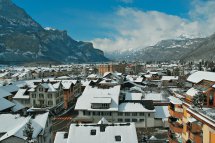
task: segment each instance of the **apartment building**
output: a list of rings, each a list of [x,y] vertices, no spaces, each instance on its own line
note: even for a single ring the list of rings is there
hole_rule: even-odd
[[[55,109],[56,112],[60,111],[63,107],[63,102],[64,96],[63,91],[63,87],[61,83],[61,82],[54,83],[46,82],[41,82],[43,83],[39,83],[36,87],[29,90],[28,90],[30,94],[30,102],[33,107],[37,107],[41,108],[48,107],[54,109]]]
[[[170,111],[171,118],[169,118],[169,123],[170,127],[169,138],[170,143],[215,143],[215,110],[214,106],[215,88],[215,73],[209,72],[198,71],[189,76],[187,79],[188,82],[192,83],[192,87],[187,92],[176,97],[171,97],[169,108],[169,113]],[[205,95],[205,100],[201,102],[203,102],[203,107],[196,107],[193,100],[196,95],[197,97],[199,93]],[[178,122],[176,127],[174,126],[175,122]]]
[[[108,121],[113,123],[130,122],[135,122],[136,127],[140,128],[147,127],[163,126],[163,124],[158,121],[158,120],[162,118],[160,114],[156,113],[156,111],[152,100],[141,100],[141,96],[139,96],[138,100],[122,100],[123,98],[120,94],[120,90],[121,86],[120,85],[104,86],[92,86],[88,85],[85,89],[83,93],[78,99],[76,104],[75,109],[79,114],[74,120],[78,122],[97,122],[103,117],[105,117]],[[155,118],[157,118],[156,122]],[[135,96],[132,97],[135,98]]]
[[[102,64],[98,66],[98,71],[100,75],[102,75],[106,72],[116,72],[125,73],[125,69],[126,65],[124,64]]]

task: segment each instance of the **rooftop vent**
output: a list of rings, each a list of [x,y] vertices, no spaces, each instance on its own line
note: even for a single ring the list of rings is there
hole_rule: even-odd
[[[64,139],[68,138],[68,133],[65,133],[64,135]]]
[[[94,129],[92,129],[90,134],[92,135],[96,135],[96,130]]]
[[[117,135],[119,136],[115,136],[115,141],[117,142],[121,142],[121,136]]]
[[[103,124],[101,124],[100,127],[100,132],[105,132],[105,130],[106,126]]]

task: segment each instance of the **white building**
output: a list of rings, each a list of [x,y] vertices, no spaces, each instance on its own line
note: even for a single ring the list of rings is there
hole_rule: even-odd
[[[75,108],[75,110],[77,110],[79,114],[75,119],[76,121],[80,121],[97,122],[103,117],[104,117],[110,122],[116,123],[119,122],[135,122],[136,127],[153,127],[155,126],[154,121],[154,114],[155,112],[152,100],[130,101],[122,101],[118,98],[120,98],[120,85],[117,85],[117,86],[101,88],[102,87],[97,87],[87,86],[84,91],[82,95],[78,98]]]
[[[61,83],[62,82],[58,82],[54,84],[47,82],[45,83],[41,83],[34,88],[33,88],[27,91],[31,92],[30,93],[30,102],[33,107],[44,107],[55,108],[55,110],[56,112],[60,111],[63,107],[63,87]]]
[[[64,132],[57,132],[54,143],[113,143],[117,142],[130,143],[138,143],[136,131],[134,123],[115,123],[113,124],[108,122],[106,119],[102,118],[98,123],[90,124],[71,124],[70,127],[69,132],[68,134]]]
[[[47,112],[45,113],[39,114],[34,117],[34,118],[30,116],[24,117],[18,114],[0,114],[0,142],[3,143],[26,143],[26,137],[23,132],[23,131],[25,128],[27,123],[30,121],[32,124],[33,129],[34,129],[32,137],[33,140],[38,142],[39,143],[51,143],[50,129],[51,125],[51,120],[50,122],[48,115],[50,114]]]

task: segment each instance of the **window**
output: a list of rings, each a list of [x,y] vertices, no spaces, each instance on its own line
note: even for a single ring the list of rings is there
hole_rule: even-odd
[[[125,113],[125,116],[130,116],[130,113]]]
[[[43,94],[39,94],[39,98],[44,98],[44,95]]]
[[[106,116],[111,116],[112,115],[111,112],[103,112],[103,115]]]
[[[115,136],[115,141],[117,142],[121,142],[121,136]]]
[[[137,116],[137,113],[133,112],[135,113],[132,113],[132,116]]]
[[[51,99],[52,98],[52,94],[48,94],[48,98]]]
[[[104,109],[108,109],[109,108],[109,104],[103,104],[100,106]]]
[[[144,116],[144,113],[139,113],[140,116]]]
[[[148,113],[148,117],[150,117],[150,113]]]
[[[37,101],[33,100],[33,106],[36,106],[36,102]]]
[[[91,135],[96,135],[96,130],[94,129],[91,130]]]
[[[138,121],[143,122],[144,122],[144,119],[141,119]]]
[[[123,119],[119,118],[118,117],[118,122],[123,122]]]
[[[48,101],[48,105],[52,105],[51,106],[53,105],[53,101]]]
[[[36,98],[36,94],[32,94],[32,98]]]
[[[122,112],[118,112],[118,116],[123,116],[123,113]]]
[[[130,122],[130,119],[125,119],[125,122]]]
[[[211,91],[209,98],[209,105],[213,105],[214,99],[213,91],[212,93]]]
[[[39,91],[43,91],[43,88],[39,88]]]
[[[132,119],[132,122],[137,122],[137,119]]]

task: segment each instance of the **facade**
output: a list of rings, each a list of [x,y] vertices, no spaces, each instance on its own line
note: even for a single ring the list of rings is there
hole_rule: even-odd
[[[173,97],[169,97],[170,101],[169,108],[168,106],[169,110],[170,116],[168,120],[169,124],[169,127],[170,129],[168,134],[169,138],[169,142],[171,143],[175,143],[182,142],[182,138],[181,135],[182,137],[183,124],[182,120],[183,116],[183,111],[182,102],[181,100],[177,98],[172,96]]]
[[[179,77],[177,76],[162,76],[161,81],[162,82],[161,85],[166,87],[168,86],[172,87],[170,86],[177,86],[178,84]]]
[[[79,81],[75,80],[63,80],[62,83],[63,87],[64,103],[64,109],[67,109],[70,103],[71,102],[72,102],[76,101],[76,98],[80,95],[81,91],[81,83]]]
[[[46,82],[38,84],[35,88],[29,90],[30,96],[30,102],[33,107],[38,107],[42,108],[47,107],[55,109],[56,112],[60,111],[63,107],[63,102],[64,96],[63,91],[63,87],[61,83],[62,82],[58,82],[54,84],[53,84],[49,82],[44,83]]]
[[[98,66],[98,71],[100,75],[102,75],[106,72],[116,72],[116,71],[121,73],[125,73],[125,69],[126,65],[124,64],[102,64]]]
[[[171,97],[170,101],[169,110],[171,117],[169,120],[170,129],[169,136],[169,141],[172,143],[215,143],[215,119],[214,112],[215,114],[214,103],[215,73],[208,72],[204,72],[200,71],[202,72],[197,72],[189,76],[187,80],[192,83],[193,86],[183,95],[177,95],[177,97]],[[205,100],[201,101],[203,106],[200,108],[193,104],[193,100],[196,95],[197,97],[200,92],[205,96]],[[172,124],[177,121],[179,126],[177,128]]]
[[[162,115],[156,112],[154,105],[152,100],[141,100],[142,95],[141,93],[137,93],[139,98],[137,99],[139,100],[132,100],[132,98],[138,98],[133,93],[131,98],[122,99],[126,97],[123,97],[120,93],[120,91],[121,85],[105,86],[101,85],[103,86],[87,86],[84,91],[82,95],[78,98],[75,108],[76,111],[78,111],[78,115],[74,120],[78,122],[97,122],[103,117],[104,117],[110,122],[115,123],[128,122],[126,123],[135,122],[136,128],[151,127],[160,127],[165,125],[162,121],[162,117],[167,119],[169,115],[165,114],[166,115]],[[164,114],[164,112],[165,108],[160,108]],[[140,96],[138,95],[141,94]]]

